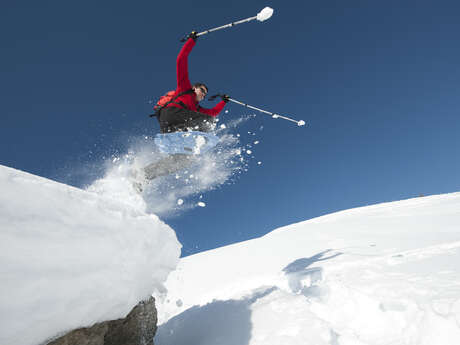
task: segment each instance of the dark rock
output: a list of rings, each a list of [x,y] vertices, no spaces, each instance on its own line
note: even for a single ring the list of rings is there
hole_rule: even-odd
[[[152,296],[149,300],[141,302],[123,319],[102,322],[87,328],[81,328],[70,332],[63,336],[48,343],[48,345],[148,345],[153,345],[153,340],[157,327],[157,313],[154,299]]]

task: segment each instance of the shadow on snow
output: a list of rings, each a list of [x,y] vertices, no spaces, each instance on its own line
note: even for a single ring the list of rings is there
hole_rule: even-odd
[[[307,297],[320,297],[322,293],[319,284],[323,278],[323,267],[316,267],[308,268],[314,263],[331,259],[343,254],[340,252],[325,257],[326,254],[330,253],[333,249],[328,249],[310,257],[297,259],[282,269],[287,278],[290,290],[294,293],[300,293]]]
[[[159,327],[155,339],[155,344],[160,345],[246,345],[250,343],[252,329],[251,314],[251,307],[257,300],[266,296],[279,288],[274,287],[257,289],[251,296],[237,300],[228,300],[224,301],[218,300],[203,306],[195,306],[174,317]],[[326,257],[333,249],[328,249],[311,257],[298,259],[286,266],[283,270],[288,280],[289,286],[292,293],[300,293],[308,297],[313,297],[321,294],[318,285],[322,278],[322,267],[308,267],[317,262],[332,259],[343,254],[339,252]]]
[[[283,269],[284,274],[297,273],[305,269],[310,266],[316,262],[328,260],[336,257],[343,254],[339,252],[335,254],[331,255],[327,257],[324,257],[326,254],[332,251],[332,249],[328,249],[326,250],[308,258],[303,258],[295,260],[284,268]]]
[[[261,298],[276,290],[276,287],[271,287],[255,293],[249,297],[239,300],[215,301],[203,306],[195,306],[178,315],[159,327],[155,339],[155,344],[162,345],[248,345],[251,338],[252,325],[251,320],[251,305]]]

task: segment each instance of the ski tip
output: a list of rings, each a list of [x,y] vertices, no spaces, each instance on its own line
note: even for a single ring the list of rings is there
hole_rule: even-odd
[[[300,126],[305,126],[305,121],[301,120],[297,122],[297,125]]]

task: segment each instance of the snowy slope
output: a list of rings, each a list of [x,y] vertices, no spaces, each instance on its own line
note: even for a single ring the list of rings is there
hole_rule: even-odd
[[[0,166],[0,345],[30,345],[37,344],[58,333],[82,326],[87,326],[99,321],[124,317],[137,302],[150,296],[154,289],[161,290],[169,272],[175,269],[180,255],[180,245],[173,230],[153,215],[148,215],[127,204],[74,188],[9,168]]]
[[[177,270],[170,275],[166,284],[169,293],[158,306],[161,325],[156,337],[156,345],[224,345],[323,344],[338,345],[361,344],[409,344],[440,345],[459,344],[460,334],[460,192],[383,204],[340,212],[278,229],[260,238],[232,245],[181,259]]]

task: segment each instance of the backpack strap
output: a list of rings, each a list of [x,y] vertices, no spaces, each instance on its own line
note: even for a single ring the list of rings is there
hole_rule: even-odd
[[[181,101],[175,102],[176,99],[186,94],[190,94],[194,92],[193,89],[189,89],[180,93],[175,97],[171,100],[162,106],[160,108],[156,109],[155,113],[149,115],[149,117],[158,117],[160,113],[160,111],[172,103],[177,104],[181,106],[186,109],[187,109],[186,105]]]

